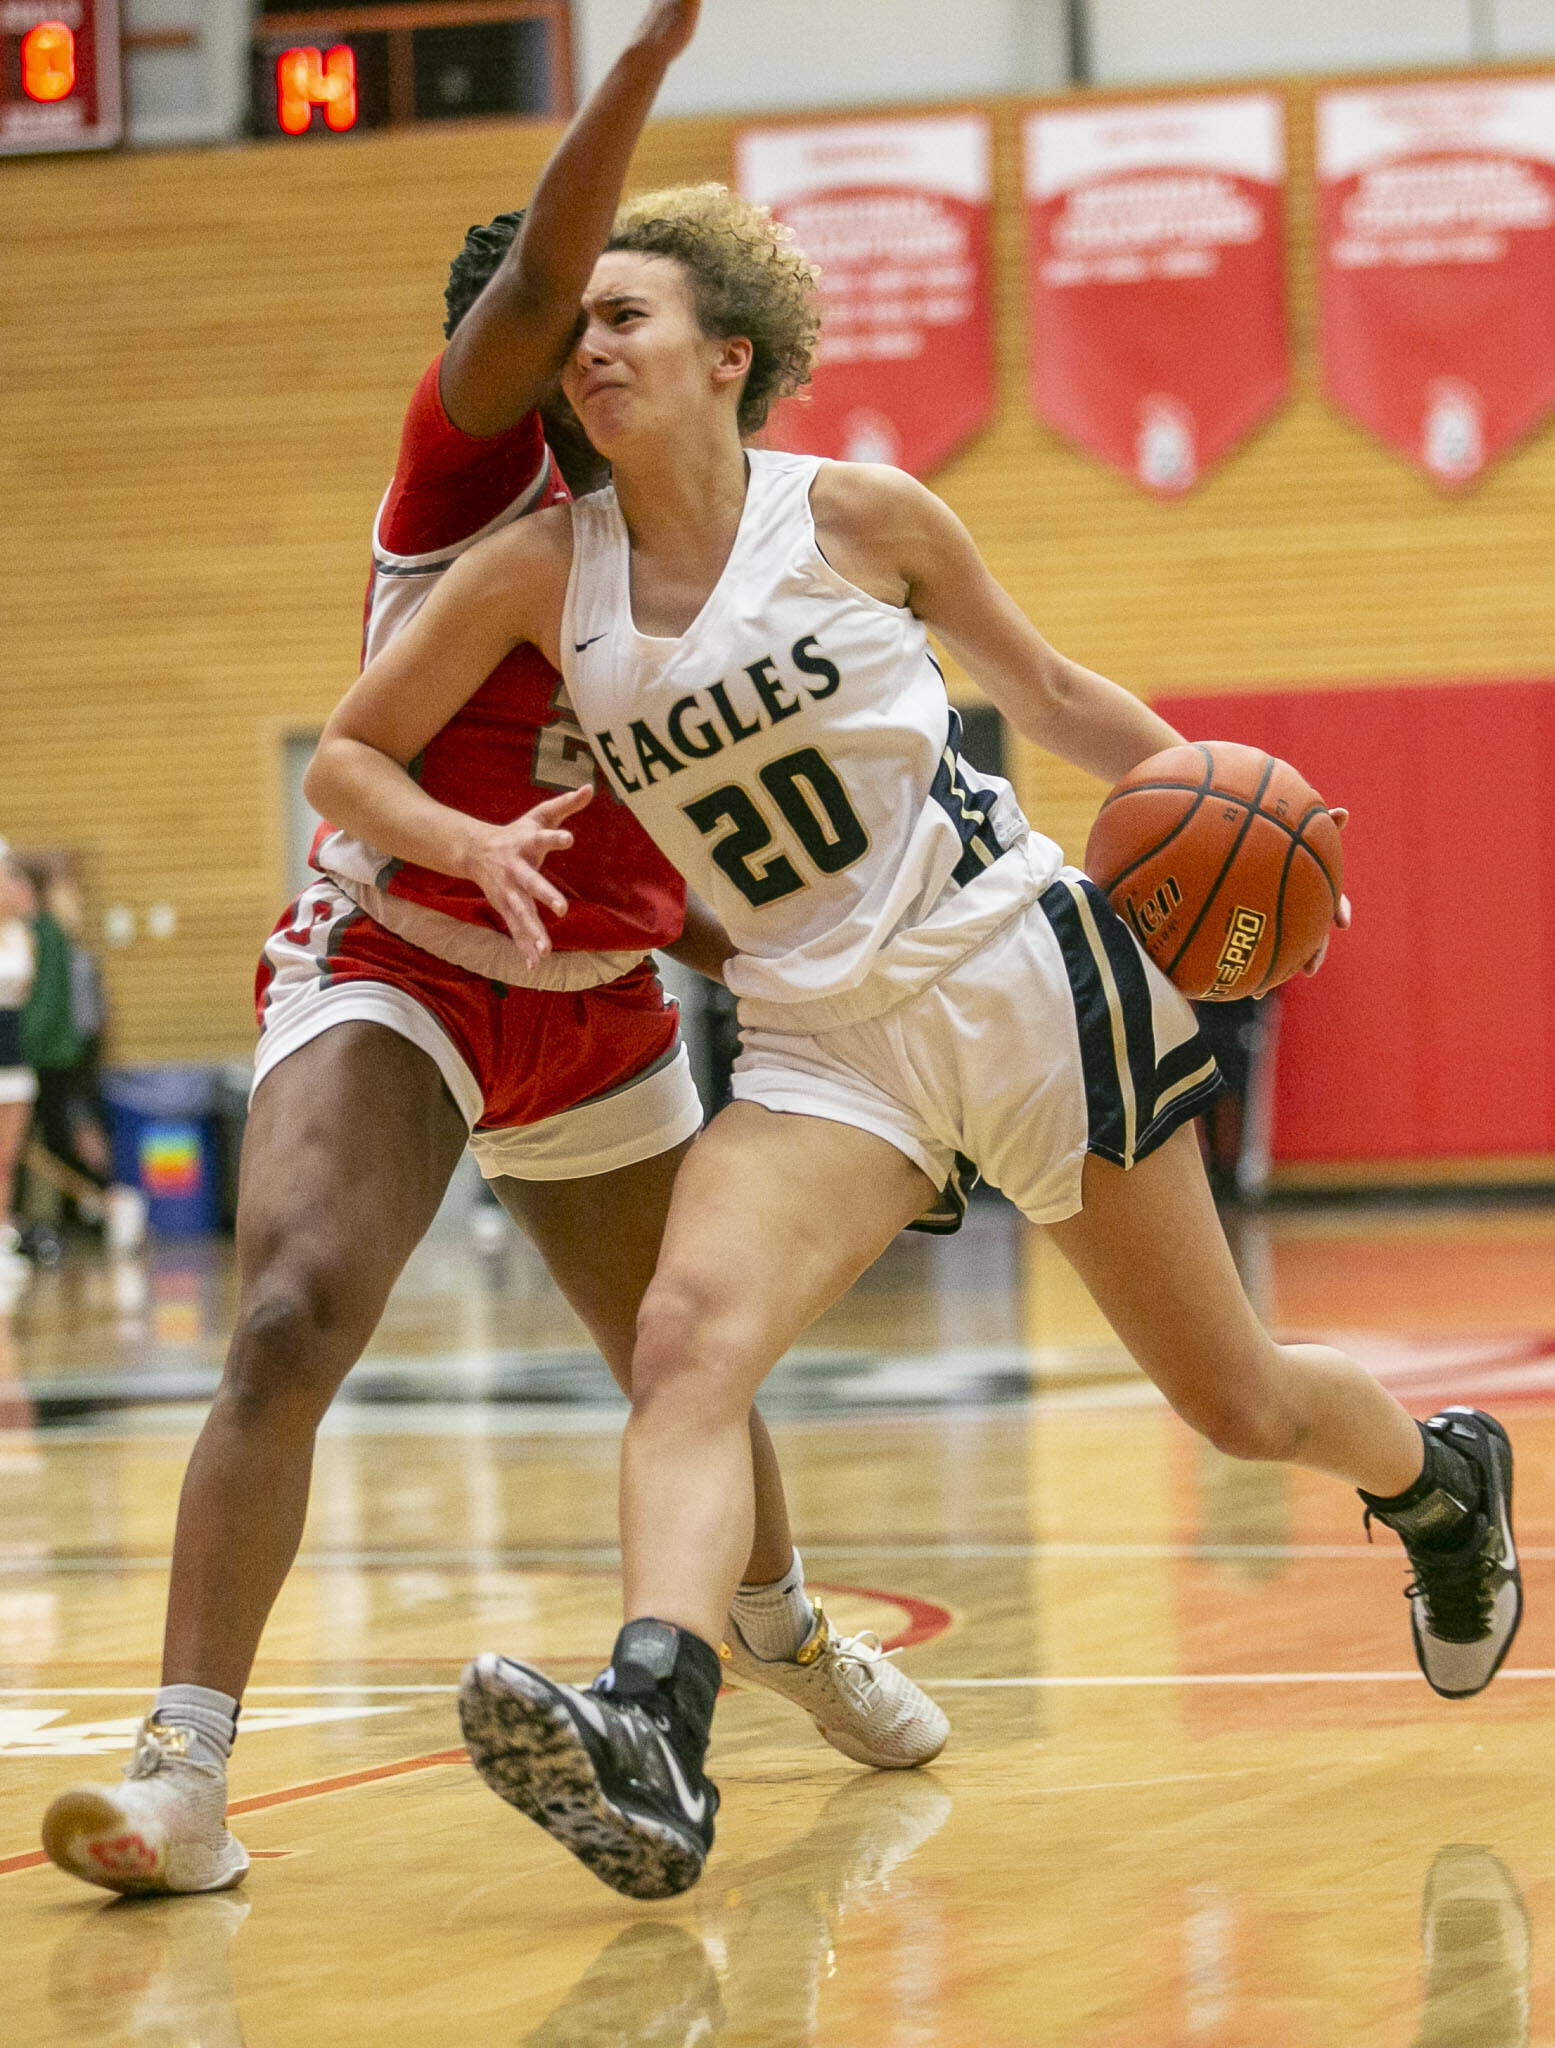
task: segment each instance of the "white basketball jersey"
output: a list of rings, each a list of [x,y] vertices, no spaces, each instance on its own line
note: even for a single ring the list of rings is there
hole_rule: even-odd
[[[749,1023],[770,1007],[796,1028],[877,1013],[938,973],[1049,884],[1062,864],[1059,848],[1031,832],[1008,783],[975,771],[958,756],[960,728],[920,620],[848,583],[818,549],[809,499],[818,459],[751,450],[746,502],[729,561],[688,632],[673,640],[639,634],[630,611],[630,541],[613,488],[573,503],[574,556],[562,627],[562,667],[572,705],[613,785],[663,852],[716,911],[740,952],[726,976]]]

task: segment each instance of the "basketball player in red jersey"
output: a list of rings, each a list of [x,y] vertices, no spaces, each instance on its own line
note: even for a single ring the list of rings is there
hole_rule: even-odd
[[[638,1305],[654,1266],[675,1172],[701,1117],[676,1019],[646,956],[660,946],[715,974],[728,946],[705,914],[683,931],[684,885],[621,805],[600,789],[556,672],[534,648],[518,647],[425,748],[416,771],[427,797],[506,828],[504,843],[546,858],[546,915],[524,898],[396,862],[326,826],[313,850],[320,877],[285,913],[265,949],[256,985],[261,1037],[239,1189],[239,1311],[222,1384],[191,1459],[179,1504],[162,1680],[121,1787],[79,1787],[56,1798],[44,1821],[44,1847],[61,1868],[114,1891],[192,1893],[239,1883],[249,1857],[225,1827],[226,1761],[259,1637],[301,1542],[316,1426],[377,1325],[391,1287],[435,1214],[466,1142],[504,1204],[530,1237],[624,1386]],[[397,471],[375,523],[364,641],[368,659],[413,615],[444,569],[479,538],[568,494],[539,415],[578,323],[583,289],[608,234],[634,144],[667,68],[693,35],[700,0],[660,0],[562,141],[527,211],[472,230],[449,278],[447,348],[421,379],[406,416]],[[860,1761],[919,1761],[945,1740],[940,1711],[887,1664],[884,1705],[874,1638],[838,1639],[806,1597],[770,1438],[751,1411],[760,1525],[731,1629],[748,1676],[804,1658],[803,1704]],[[581,433],[560,446],[597,470]],[[561,821],[586,804],[565,847]]]

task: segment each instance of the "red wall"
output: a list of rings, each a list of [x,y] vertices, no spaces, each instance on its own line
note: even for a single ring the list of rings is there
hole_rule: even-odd
[[[1331,804],[1351,808],[1344,853],[1355,928],[1336,938],[1320,976],[1291,984],[1286,994],[1278,1068],[1275,1157],[1283,1162],[1401,1160],[1555,1153],[1555,681],[1237,693],[1157,698],[1154,707],[1190,739],[1223,738],[1257,745],[1293,761]]]

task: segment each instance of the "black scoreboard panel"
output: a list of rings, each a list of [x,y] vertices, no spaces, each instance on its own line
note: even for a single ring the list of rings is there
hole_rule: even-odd
[[[378,0],[372,5],[298,5],[292,0],[282,8],[262,8],[254,20],[251,129],[259,136],[338,138],[357,130],[412,122],[512,115],[542,115],[570,111],[570,70],[557,62],[570,27],[547,0]]]
[[[0,156],[107,148],[119,143],[122,135],[119,0],[0,0]]]

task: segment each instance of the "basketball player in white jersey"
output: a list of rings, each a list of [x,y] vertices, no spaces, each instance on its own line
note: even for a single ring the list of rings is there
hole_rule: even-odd
[[[707,187],[627,207],[585,297],[587,321],[562,383],[614,486],[475,550],[343,703],[319,756],[332,807],[409,856],[466,873],[486,858],[486,828],[425,803],[401,766],[513,641],[531,638],[555,659],[612,787],[723,920],[739,951],[725,977],[740,998],[743,1044],[732,1105],[715,1118],[680,1170],[659,1262],[640,1314],[621,1478],[625,1624],[604,1675],[583,1692],[499,1656],[480,1657],[460,1688],[465,1735],[485,1779],[623,1893],[652,1897],[692,1884],[710,1846],[717,1793],[702,1771],[724,1615],[753,1532],[747,1405],[772,1364],[969,1156],[1065,1253],[1128,1348],[1188,1422],[1232,1456],[1293,1462],[1349,1481],[1410,1554],[1415,1648],[1428,1681],[1448,1698],[1482,1690],[1506,1654],[1521,1613],[1506,1435],[1491,1418],[1452,1408],[1419,1425],[1358,1365],[1332,1348],[1274,1343],[1248,1306],[1219,1227],[1190,1120],[1216,1083],[1189,1009],[1094,888],[1022,815],[1009,787],[968,767],[924,628],[931,628],[1025,736],[1110,783],[1179,736],[1131,694],[1054,652],[1000,589],[950,510],[902,473],[746,449],[773,399],[807,377],[816,334],[812,270],[760,210]],[[544,903],[547,883],[512,871]]]
[[[237,1240],[242,1289],[224,1380],[186,1474],[174,1552],[161,1683],[122,1787],[74,1787],[52,1802],[43,1829],[48,1853],[75,1876],[120,1891],[210,1891],[240,1881],[249,1859],[225,1825],[226,1759],[259,1637],[301,1539],[316,1425],[371,1333],[406,1258],[432,1219],[466,1141],[623,1382],[677,1167],[702,1115],[675,1022],[646,954],[675,946],[685,909],[684,885],[621,804],[594,804],[550,896],[567,914],[548,932],[522,891],[495,904],[479,886],[390,856],[361,835],[326,829],[313,853],[319,878],[281,918],[260,962],[255,1096],[243,1153]],[[609,229],[632,148],[668,65],[693,34],[699,0],[659,0],[558,148],[528,212],[472,231],[449,280],[449,345],[420,381],[406,417],[397,472],[375,524],[366,649],[385,647],[474,539],[566,498],[538,414],[578,324],[580,295]],[[890,1768],[927,1760],[947,1735],[945,1715],[865,1637],[836,1636],[806,1594],[770,1440],[754,1412],[750,1423],[761,1505],[746,1580],[727,1624],[745,1675],[793,1697],[850,1758]],[[481,690],[427,732],[418,771],[425,790],[482,817],[519,864],[563,792],[588,785],[593,766],[552,664],[528,645],[493,663]],[[716,972],[728,942],[704,917],[683,958]]]

